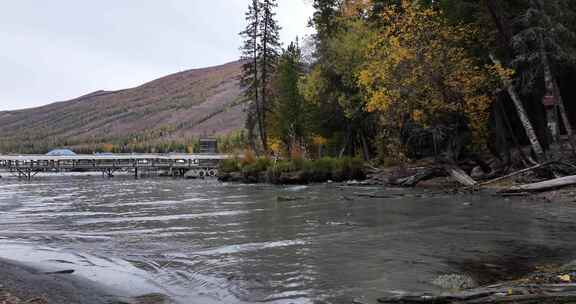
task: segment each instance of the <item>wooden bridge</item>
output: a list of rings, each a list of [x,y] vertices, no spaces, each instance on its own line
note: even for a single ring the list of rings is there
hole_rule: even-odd
[[[228,155],[214,154],[97,154],[93,155],[56,156],[40,155],[0,155],[0,171],[9,172],[21,178],[31,179],[38,174],[44,172],[101,172],[103,176],[112,177],[115,172],[127,172],[133,174],[135,179],[144,174],[195,177],[215,176],[220,161],[229,157]]]

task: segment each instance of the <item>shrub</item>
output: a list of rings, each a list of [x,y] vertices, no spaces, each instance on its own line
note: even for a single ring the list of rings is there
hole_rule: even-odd
[[[236,158],[232,158],[230,159],[226,159],[222,160],[219,166],[219,171],[226,173],[236,172],[240,171],[239,161],[240,160]]]
[[[242,171],[245,175],[250,174],[256,174],[264,172],[266,172],[271,163],[270,159],[269,159],[265,157],[259,157],[261,158],[257,158],[251,163],[249,163],[243,162],[242,169]]]
[[[305,172],[309,179],[313,182],[321,182],[333,179],[332,178],[332,173],[335,161],[334,157],[332,158],[325,157],[320,159],[312,161],[307,161],[305,165]]]
[[[267,174],[267,178],[268,182],[273,183],[277,183],[282,173],[284,173],[291,172],[293,168],[291,162],[287,161],[277,161],[277,162],[268,167]]]
[[[366,178],[366,174],[364,168],[364,161],[360,158],[356,157],[350,159],[349,170],[350,168],[349,177],[350,179],[361,180],[365,179]]]
[[[332,176],[333,180],[338,181],[343,181],[348,179],[348,174],[349,170],[348,163],[348,158],[339,158],[341,159],[336,159],[333,164],[332,171]]]
[[[256,156],[254,152],[254,151],[247,149],[244,153],[243,157],[241,160],[240,165],[242,168],[246,166],[254,164],[257,160]]]
[[[364,163],[362,159],[349,157],[339,158],[326,157],[316,160],[306,160],[302,158],[297,158],[289,160],[278,160],[273,163],[269,158],[263,157],[257,158],[252,155],[248,155],[241,159],[237,158],[223,160],[219,167],[221,171],[227,173],[241,171],[244,177],[249,177],[255,180],[261,180],[263,172],[267,178],[268,182],[277,183],[281,178],[282,174],[300,172],[307,182],[324,182],[329,180],[340,181],[355,179],[365,179],[365,174],[363,169]]]
[[[365,175],[363,171],[363,161],[359,158],[343,157],[345,158],[336,159],[333,165],[332,176],[335,181],[342,181],[356,179],[364,179]]]

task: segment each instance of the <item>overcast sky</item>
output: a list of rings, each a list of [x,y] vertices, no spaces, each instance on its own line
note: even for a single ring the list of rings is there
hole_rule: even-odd
[[[100,89],[109,90],[128,88],[178,71],[221,64],[238,59],[241,40],[238,34],[244,27],[244,16],[249,0],[15,0],[2,2],[0,13],[0,110],[21,109],[74,98]],[[283,29],[281,33],[283,42],[287,43],[296,37],[311,34],[306,25],[312,11],[308,0],[279,0],[278,20]]]

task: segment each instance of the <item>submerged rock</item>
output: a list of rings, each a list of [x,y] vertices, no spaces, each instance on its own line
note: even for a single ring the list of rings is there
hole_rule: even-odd
[[[431,282],[432,284],[445,289],[458,290],[469,289],[478,287],[479,285],[471,276],[464,274],[447,274],[439,276]]]
[[[271,181],[272,183],[286,185],[303,185],[308,184],[308,180],[304,172],[298,171],[299,172],[281,173],[280,176],[275,180]]]
[[[278,202],[287,201],[295,201],[303,199],[303,198],[292,196],[277,196],[277,200]]]
[[[170,304],[174,302],[167,296],[163,294],[155,293],[150,293],[152,294],[148,294],[132,298],[129,302],[128,300],[127,304]]]
[[[243,175],[239,172],[235,172],[227,173],[223,172],[219,174],[218,179],[219,181],[226,182],[242,182],[245,180],[244,179]]]
[[[571,261],[571,262],[564,265],[560,268],[560,271],[564,271],[565,272],[569,271],[576,272],[576,259],[575,261]]]

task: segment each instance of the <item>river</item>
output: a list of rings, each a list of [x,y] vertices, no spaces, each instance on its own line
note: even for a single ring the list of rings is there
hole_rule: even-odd
[[[38,178],[29,182],[6,178],[0,180],[0,257],[38,265],[54,270],[74,269],[76,274],[117,289],[128,295],[163,293],[179,303],[350,303],[354,300],[373,304],[380,295],[410,291],[432,291],[438,288],[429,283],[440,274],[469,272],[481,280],[507,275],[528,265],[565,262],[571,259],[576,245],[576,208],[521,200],[507,200],[485,195],[468,196],[443,194],[436,191],[336,185],[286,186],[225,184],[206,180],[105,178],[85,176],[55,176]],[[364,197],[366,193],[379,198]]]

